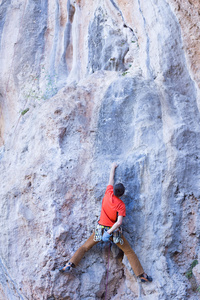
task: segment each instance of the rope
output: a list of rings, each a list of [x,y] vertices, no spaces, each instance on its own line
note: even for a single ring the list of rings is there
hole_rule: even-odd
[[[105,300],[107,300],[107,292],[108,282],[109,268],[110,253],[111,249],[111,242],[109,243],[108,256],[108,262],[107,267],[106,282],[105,296]]]

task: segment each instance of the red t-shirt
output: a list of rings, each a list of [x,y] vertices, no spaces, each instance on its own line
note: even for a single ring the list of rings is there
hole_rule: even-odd
[[[117,219],[117,216],[121,216],[125,217],[126,215],[126,210],[124,202],[120,199],[114,195],[113,188],[113,186],[112,185],[108,185],[106,189],[106,191],[104,197],[102,201],[102,205],[100,219],[98,223],[101,225],[107,226],[111,226],[111,228],[116,221]]]

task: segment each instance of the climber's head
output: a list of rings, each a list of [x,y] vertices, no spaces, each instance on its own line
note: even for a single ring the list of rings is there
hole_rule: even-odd
[[[114,185],[114,195],[117,197],[119,197],[123,195],[125,191],[125,188],[123,184],[121,183],[117,183],[119,184]]]

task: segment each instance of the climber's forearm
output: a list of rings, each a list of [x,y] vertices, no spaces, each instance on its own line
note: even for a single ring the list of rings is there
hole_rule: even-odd
[[[123,221],[123,216],[118,216],[117,222],[115,223],[114,224],[107,232],[110,234],[119,227],[120,227]]]
[[[108,185],[112,185],[113,187],[114,183],[114,180],[115,170],[117,167],[118,166],[117,163],[114,162],[111,167],[109,181]]]

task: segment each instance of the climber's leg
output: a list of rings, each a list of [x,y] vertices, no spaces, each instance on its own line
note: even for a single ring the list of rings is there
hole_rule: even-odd
[[[75,253],[69,261],[69,262],[74,264],[76,267],[80,261],[87,251],[91,249],[92,247],[98,243],[98,241],[94,241],[94,237],[95,233],[93,233],[88,239]]]
[[[127,257],[132,268],[136,276],[139,276],[143,274],[144,272],[143,267],[142,267],[140,262],[137,256],[124,236],[122,236],[123,241],[124,241],[123,245],[122,245],[119,243],[116,244],[124,253]]]
[[[68,272],[72,270],[72,268],[76,267],[86,252],[90,249],[96,244],[99,242],[94,240],[95,233],[93,233],[84,244],[80,247],[79,248],[72,257],[67,264],[63,267],[59,268],[59,271],[62,272]]]

